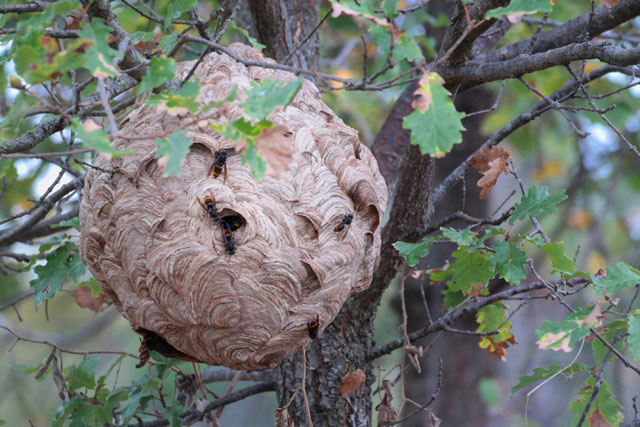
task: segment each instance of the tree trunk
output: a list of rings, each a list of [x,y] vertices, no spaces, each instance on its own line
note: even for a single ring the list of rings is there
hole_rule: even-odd
[[[411,369],[405,379],[405,392],[408,398],[419,403],[425,403],[434,391],[437,382],[439,359],[443,361],[443,378],[439,397],[430,408],[447,425],[464,426],[487,425],[487,409],[478,392],[478,382],[484,377],[494,376],[497,369],[497,359],[478,347],[478,338],[465,335],[444,334],[421,362],[422,376]],[[408,279],[405,286],[405,297],[409,332],[425,327],[427,320],[419,286],[424,286],[431,315],[435,321],[442,313],[442,285],[434,287],[424,280]],[[486,203],[478,198],[479,188],[476,183],[479,176],[474,170],[467,179],[453,188],[435,209],[432,223],[464,207],[465,211],[475,217],[486,217]],[[480,146],[485,141],[481,132],[483,115],[464,120],[463,141],[442,159],[436,162],[436,182],[440,181]],[[484,88],[458,94],[454,101],[457,110],[469,113],[490,107],[493,102],[493,94]],[[425,267],[432,268],[443,265],[450,256],[453,246],[437,245],[431,248]],[[429,3],[429,11],[434,17],[441,13],[451,17],[455,4],[441,1]],[[404,422],[406,426],[430,426],[428,412],[422,412]],[[452,326],[460,329],[473,330],[477,327],[474,317],[469,317]],[[428,28],[427,33],[441,40],[444,35],[444,30]],[[449,226],[462,225],[453,223]],[[409,412],[415,408],[408,407]],[[463,196],[466,200],[463,205]]]
[[[319,10],[320,2],[316,0],[249,0],[249,4],[258,34],[258,41],[266,46],[264,50],[265,54],[280,63],[311,69],[317,69],[318,59],[318,35],[317,30],[300,48],[300,45],[314,29],[319,20]]]

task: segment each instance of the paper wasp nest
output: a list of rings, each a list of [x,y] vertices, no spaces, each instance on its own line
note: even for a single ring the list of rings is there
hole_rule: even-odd
[[[250,370],[272,367],[310,340],[309,323],[318,320],[320,332],[332,321],[350,294],[368,288],[379,261],[380,224],[387,200],[386,186],[370,150],[359,142],[356,131],[346,125],[323,103],[316,87],[306,80],[291,105],[278,108],[268,118],[276,125],[258,140],[258,150],[269,162],[266,178],[259,183],[232,149],[237,146],[209,128],[208,121],[222,123],[242,117],[241,103],[252,80],[271,79],[292,80],[297,77],[288,72],[241,65],[225,54],[208,54],[193,76],[201,79],[200,103],[204,105],[224,100],[236,85],[239,100],[194,116],[138,106],[121,121],[115,147],[132,149],[132,153],[114,160],[99,154],[93,163],[104,171],[92,169],[87,173],[80,213],[82,258],[107,295],[136,332],[150,331],[160,340],[155,347],[174,349],[207,364]],[[182,165],[182,176],[163,176],[162,166],[154,157],[157,148],[152,139],[169,133],[181,128],[194,142]],[[242,226],[232,232],[236,254],[227,253],[220,221],[240,217]],[[228,148],[227,177],[208,174],[218,151]],[[244,58],[268,61],[259,51],[237,43],[230,48]],[[217,223],[200,203],[212,194],[222,219]],[[335,230],[346,214],[353,214],[352,224],[344,232]],[[180,65],[177,77],[184,77],[193,65],[193,61]]]

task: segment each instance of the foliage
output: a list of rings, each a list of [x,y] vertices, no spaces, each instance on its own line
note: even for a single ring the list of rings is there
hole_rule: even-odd
[[[462,141],[461,132],[464,128],[460,122],[464,114],[457,112],[450,97],[450,93],[444,88],[442,78],[435,73],[426,73],[420,81],[420,86],[413,95],[417,98],[413,104],[415,110],[405,117],[403,121],[403,127],[411,131],[411,143],[419,146],[421,153],[436,156],[443,156],[451,150],[453,145]]]

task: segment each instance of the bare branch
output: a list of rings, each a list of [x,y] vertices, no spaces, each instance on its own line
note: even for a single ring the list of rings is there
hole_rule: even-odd
[[[617,5],[612,8],[602,7],[596,9],[594,13],[587,12],[573,19],[546,32],[541,33],[536,36],[536,42],[531,53],[543,52],[580,41],[590,40],[606,31],[614,28],[640,15],[640,2],[633,0],[620,0]],[[486,61],[509,60],[529,51],[533,37],[531,37],[490,53],[483,58],[478,58]]]
[[[526,284],[516,286],[469,304],[457,310],[452,310],[441,317],[435,322],[421,330],[409,334],[409,339],[413,342],[418,339],[439,331],[445,330],[451,323],[466,315],[475,313],[482,308],[495,302],[503,300],[515,295],[539,289],[547,288],[544,282],[533,282]],[[370,361],[387,354],[403,346],[404,338],[398,338],[388,343],[373,349],[369,352],[366,359]],[[578,286],[582,284],[591,283],[589,279],[578,278],[576,279],[555,281],[550,283],[566,285],[570,287]]]

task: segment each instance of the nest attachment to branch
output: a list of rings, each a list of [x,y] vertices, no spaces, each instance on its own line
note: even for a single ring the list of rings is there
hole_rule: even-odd
[[[244,100],[251,81],[266,79],[295,80],[295,76],[288,72],[242,65],[225,54],[208,54],[192,77],[200,79],[201,91],[198,99],[202,106],[224,100],[237,85],[238,100],[194,115],[139,105],[122,120],[114,147],[132,149],[132,153],[119,158],[97,155],[92,169],[87,175],[80,213],[81,228],[81,256],[102,288],[134,330],[144,336],[147,347],[175,357],[246,370],[270,368],[322,332],[335,317],[349,295],[367,289],[380,259],[380,224],[387,200],[386,186],[370,150],[359,142],[356,131],[347,126],[323,103],[316,87],[306,80],[291,105],[276,109],[268,118],[275,126],[257,140],[258,152],[268,161],[267,178],[258,182],[236,152],[242,148],[210,129],[208,122],[225,123],[244,116],[239,104]],[[155,137],[172,133],[181,128],[194,142],[182,165],[182,176],[164,176],[162,158],[155,160]],[[269,61],[257,50],[238,44],[230,46],[239,56],[258,61]],[[177,77],[183,78],[195,63],[180,64]]]

